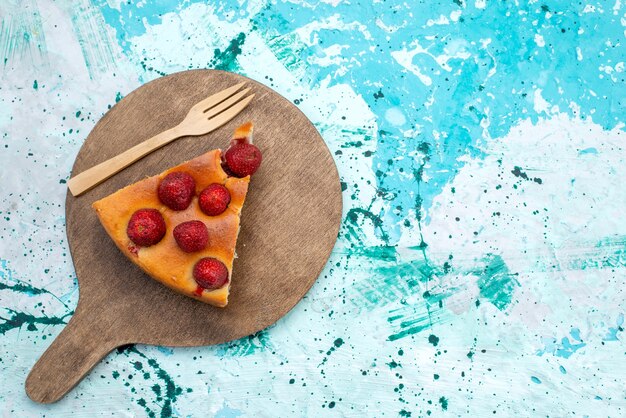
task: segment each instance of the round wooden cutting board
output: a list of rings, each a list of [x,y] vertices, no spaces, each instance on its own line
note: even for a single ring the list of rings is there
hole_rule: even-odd
[[[67,196],[66,205],[67,235],[79,283],[80,295],[77,309],[70,322],[35,365],[26,382],[26,390],[30,398],[38,402],[53,403],[74,387],[94,365],[116,347],[131,343],[173,346],[192,346],[218,344],[250,335],[274,323],[292,309],[314,283],[327,261],[336,240],[341,220],[342,203],[340,182],[334,161],[323,140],[309,120],[289,101],[262,84],[235,74],[212,70],[197,70],[178,73],[154,80],[132,92],[118,103],[99,121],[82,146],[73,168],[73,174],[79,173],[179,123],[193,104],[210,95],[244,80],[257,96],[245,110],[224,126],[208,135],[181,138],[144,158],[80,197]],[[243,209],[229,301],[227,308],[217,308],[178,294],[150,278],[120,252],[101,226],[91,205],[95,201],[123,187],[216,148],[225,149],[235,128],[249,119],[255,126],[254,142],[263,151],[263,164],[251,181],[248,195]]]

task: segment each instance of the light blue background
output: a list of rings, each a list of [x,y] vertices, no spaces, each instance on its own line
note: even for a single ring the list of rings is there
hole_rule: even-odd
[[[4,0],[0,5],[0,415],[5,416],[385,416],[623,416],[626,412],[624,322],[626,238],[624,178],[624,130],[626,6],[620,0],[591,2],[458,0],[415,2],[300,1],[256,2],[173,0],[129,2],[118,0]],[[72,315],[79,293],[65,237],[64,200],[72,163],[86,135],[108,108],[136,87],[161,75],[192,68],[216,68],[239,72],[276,89],[306,113],[319,130],[336,158],[344,191],[344,218],[339,241],[325,270],[305,299],[274,327],[227,345],[188,349],[134,346],[113,352],[69,395],[53,406],[36,405],[25,396],[23,385],[28,371]]]

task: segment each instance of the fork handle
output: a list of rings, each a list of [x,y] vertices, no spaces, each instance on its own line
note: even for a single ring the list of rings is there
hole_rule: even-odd
[[[73,196],[78,196],[104,181],[146,155],[159,148],[184,135],[178,126],[164,131],[116,156],[84,171],[68,180],[68,187]]]

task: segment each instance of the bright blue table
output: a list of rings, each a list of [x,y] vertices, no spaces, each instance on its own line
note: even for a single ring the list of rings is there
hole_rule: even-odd
[[[218,417],[335,416],[625,416],[626,406],[623,378],[626,374],[624,325],[626,268],[625,117],[626,6],[621,0],[589,2],[549,1],[526,2],[476,0],[343,2],[339,0],[247,3],[174,0],[130,2],[118,0],[29,0],[0,2],[0,416],[214,416]],[[316,125],[336,158],[344,191],[344,219],[339,240],[326,269],[304,300],[272,328],[227,345],[190,349],[132,346],[113,353],[61,402],[45,407],[27,399],[23,386],[27,372],[72,315],[79,293],[65,237],[64,202],[71,165],[87,133],[112,104],[141,84],[165,74],[192,68],[217,68],[238,72],[267,84],[294,102]]]

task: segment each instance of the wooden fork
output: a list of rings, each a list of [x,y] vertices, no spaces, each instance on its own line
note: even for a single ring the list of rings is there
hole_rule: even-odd
[[[247,106],[253,98],[254,94],[244,97],[249,92],[250,88],[237,92],[246,83],[244,82],[221,91],[199,102],[192,107],[184,119],[179,125],[160,133],[116,156],[93,167],[75,176],[68,181],[68,187],[73,196],[78,196],[97,185],[151,152],[183,136],[196,136],[208,133],[218,128],[233,118]]]

